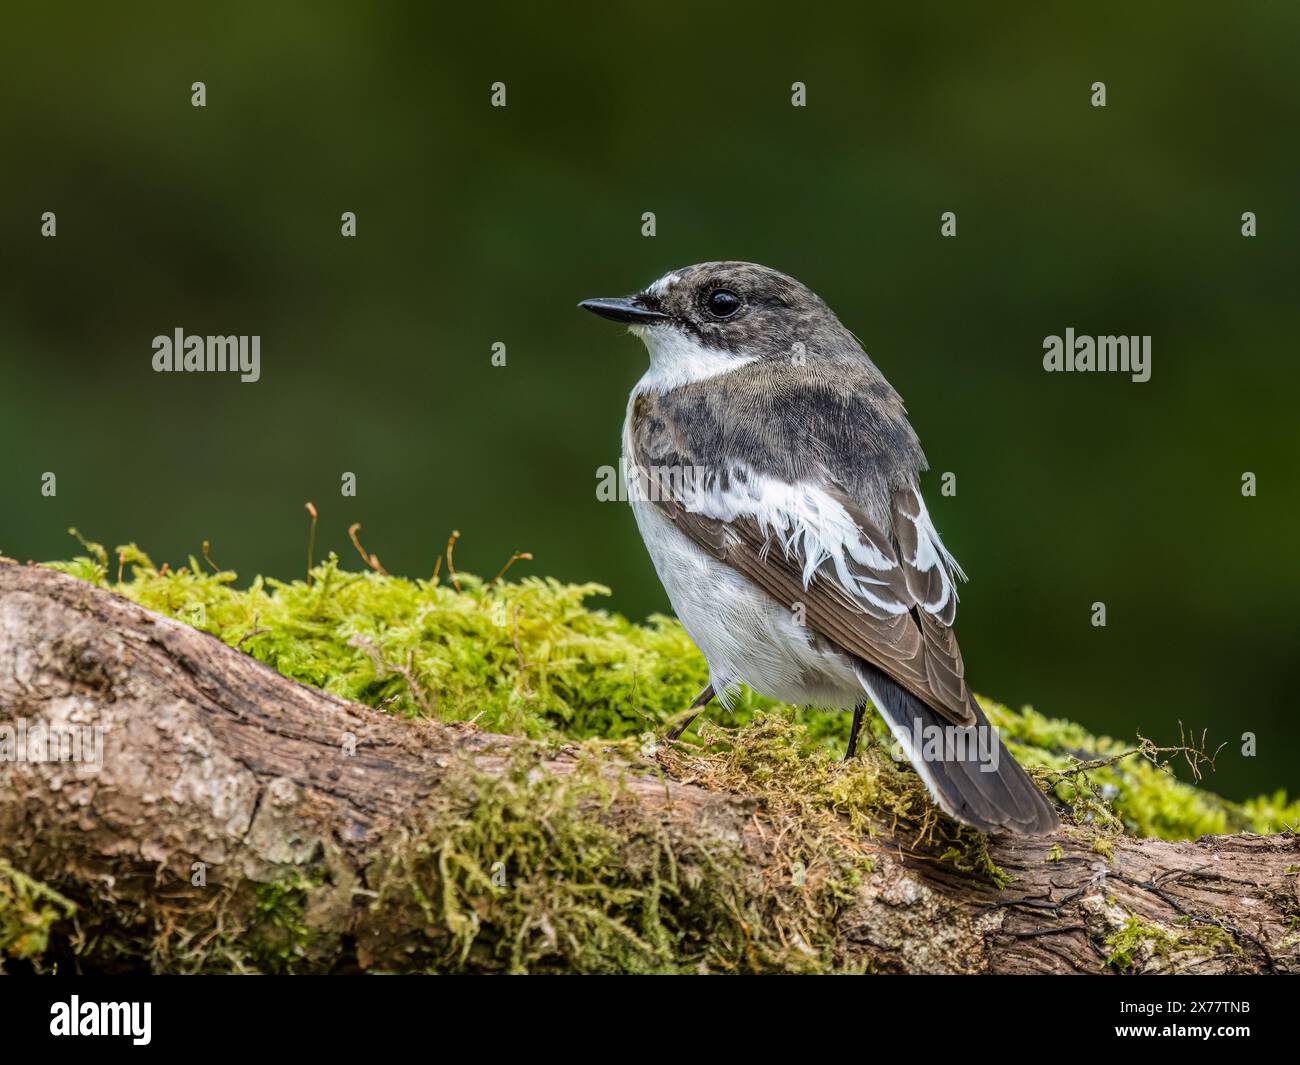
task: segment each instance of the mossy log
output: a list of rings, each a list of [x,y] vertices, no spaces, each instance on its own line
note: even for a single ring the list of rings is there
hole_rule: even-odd
[[[481,732],[472,725],[403,720],[296,683],[215,638],[62,573],[0,564],[0,732],[12,739],[0,773],[0,944],[29,964],[101,971],[877,971],[929,973],[1300,972],[1300,842],[1294,834],[1219,836],[1184,842],[1099,837],[1076,825],[1046,839],[990,839],[985,865],[954,863],[935,845],[878,817],[866,832],[838,813],[812,824],[758,796],[694,783],[690,753],[660,748],[554,746]],[[103,729],[102,765],[27,760],[11,737],[73,726]]]

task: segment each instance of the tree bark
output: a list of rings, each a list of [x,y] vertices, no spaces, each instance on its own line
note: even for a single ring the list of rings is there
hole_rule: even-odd
[[[50,953],[85,968],[197,969],[278,964],[265,947],[245,952],[238,941],[269,912],[267,885],[290,883],[301,897],[303,928],[280,928],[294,950],[290,968],[303,971],[402,969],[414,942],[440,935],[426,911],[379,909],[377,871],[440,795],[457,766],[490,775],[506,773],[524,740],[483,733],[468,725],[402,720],[298,684],[214,638],[73,578],[34,566],[0,565],[0,729],[11,727],[10,759],[0,765],[0,857],[78,904]],[[859,843],[875,867],[829,917],[835,963],[881,971],[931,973],[1300,972],[1299,846],[1296,835],[1207,837],[1191,842],[1117,839],[1107,855],[1086,830],[1066,828],[1046,839],[992,838],[989,857],[1014,879],[1004,889],[943,863],[882,826]],[[673,758],[656,767],[610,758],[604,771],[627,803],[659,825],[669,840],[700,841],[743,861],[755,885],[785,878],[779,819],[761,800],[672,780]],[[30,737],[39,728],[102,727],[103,766],[13,759],[20,728]],[[545,774],[572,774],[580,759],[574,749],[543,751],[538,766]],[[619,830],[607,807],[592,812]]]

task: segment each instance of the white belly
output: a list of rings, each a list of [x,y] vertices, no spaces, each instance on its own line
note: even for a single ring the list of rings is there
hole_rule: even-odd
[[[740,682],[760,693],[790,704],[850,709],[866,696],[849,659],[796,620],[795,605],[779,603],[738,573],[700,549],[659,512],[654,502],[633,500],[632,506],[640,531],[679,620],[708,662],[711,682],[720,700],[728,701],[727,692]]]

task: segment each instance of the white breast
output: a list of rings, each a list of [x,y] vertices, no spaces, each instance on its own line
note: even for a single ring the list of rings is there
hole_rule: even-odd
[[[709,664],[711,682],[720,699],[727,702],[728,692],[740,682],[767,696],[792,704],[851,709],[864,695],[849,658],[829,646],[802,623],[800,605],[779,603],[738,573],[694,544],[650,501],[637,499],[632,491],[632,506],[640,532],[677,616]],[[624,428],[624,468],[632,452],[628,436],[630,417]]]

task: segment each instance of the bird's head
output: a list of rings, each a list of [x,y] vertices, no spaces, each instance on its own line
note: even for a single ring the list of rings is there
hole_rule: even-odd
[[[855,340],[818,296],[797,280],[777,271],[754,263],[729,261],[704,263],[669,272],[638,293],[627,297],[590,299],[578,305],[610,320],[626,323],[646,343],[654,375],[667,387],[711,377],[759,360],[792,360],[796,364],[823,356],[860,351]]]

